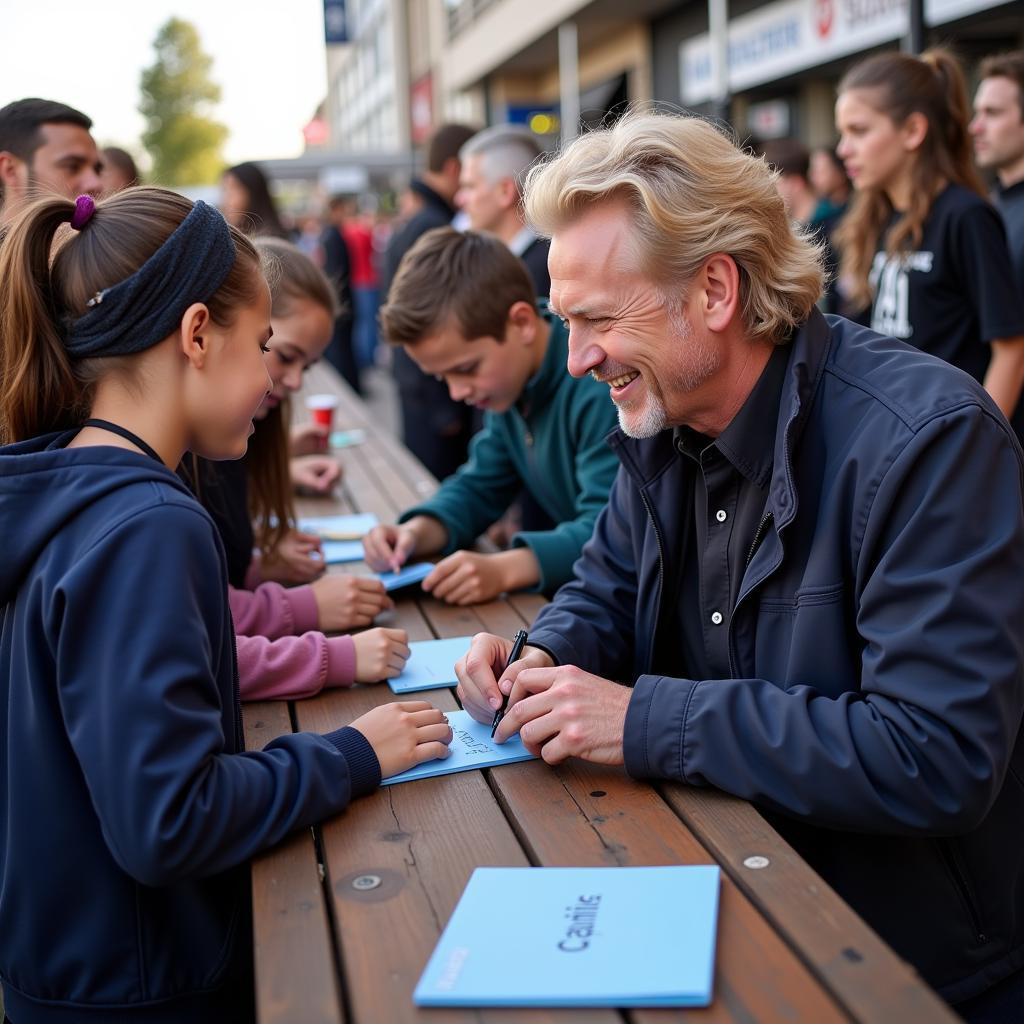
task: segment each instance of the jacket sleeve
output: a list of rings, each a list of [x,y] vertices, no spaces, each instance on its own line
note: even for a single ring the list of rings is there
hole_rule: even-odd
[[[639,678],[627,713],[625,739],[627,770],[636,777],[665,777],[714,786],[792,816],[839,829],[922,836],[956,834],[971,830],[985,817],[1001,787],[1021,722],[1024,694],[1022,671],[1024,548],[1020,451],[1004,422],[977,406],[970,406],[928,423],[896,454],[863,516],[852,520],[856,546],[855,617],[851,622],[863,642],[860,689],[834,698],[803,684],[782,688],[765,679],[689,680],[649,676]]]
[[[240,693],[243,701],[308,698],[326,687],[351,685],[355,678],[355,646],[351,636],[327,637],[319,632],[310,631],[300,636],[289,636],[274,640],[259,636],[236,636],[236,644]]]
[[[559,590],[553,601],[542,609],[529,632],[530,642],[546,649],[559,664],[573,664],[593,673],[614,679],[625,679],[632,669],[635,634],[634,611],[638,597],[636,568],[631,533],[630,482],[620,468],[611,488],[607,506],[599,513],[591,539],[586,543],[574,568],[574,578]]]
[[[398,522],[404,522],[418,515],[429,515],[440,521],[447,531],[448,539],[443,555],[471,547],[479,536],[506,511],[523,484],[510,455],[507,442],[493,415],[488,413],[483,428],[472,438],[468,461],[455,473],[444,481],[436,494],[426,501],[402,513]]]
[[[57,684],[67,731],[109,850],[122,869],[144,885],[165,885],[184,878],[209,876],[241,863],[296,829],[339,812],[355,797],[377,786],[381,772],[372,748],[359,732],[350,728],[323,735],[293,734],[276,739],[261,751],[239,753],[241,724],[230,662],[234,638],[225,608],[226,578],[219,562],[211,525],[201,511],[169,503],[132,512],[126,520],[112,524],[97,544],[67,572],[54,598],[50,631],[56,640]]]
[[[605,395],[599,395],[600,407],[592,401],[581,413],[574,431],[574,471],[576,492],[573,518],[565,520],[549,531],[517,533],[512,540],[512,547],[527,546],[534,552],[541,570],[541,578],[534,590],[545,592],[553,591],[572,579],[574,564],[579,557],[584,544],[591,537],[598,514],[607,502],[610,489],[616,474],[618,460],[605,438],[611,426],[604,412],[609,403]]]
[[[236,632],[243,636],[260,636],[272,639],[299,634],[316,628],[318,624],[318,613],[315,596],[310,585],[286,588],[276,583],[269,582],[258,585],[253,591],[229,587],[229,602]]]

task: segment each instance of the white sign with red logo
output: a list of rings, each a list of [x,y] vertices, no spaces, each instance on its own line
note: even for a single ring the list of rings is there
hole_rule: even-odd
[[[908,0],[778,0],[730,22],[728,29],[729,90],[733,92],[776,79],[900,37],[908,30]],[[683,103],[695,103],[714,98],[715,58],[709,34],[685,41],[679,49]]]

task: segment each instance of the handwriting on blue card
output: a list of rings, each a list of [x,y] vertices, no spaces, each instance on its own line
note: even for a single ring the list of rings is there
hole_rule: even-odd
[[[597,1007],[704,1006],[711,1002],[714,966],[720,874],[717,865],[587,868],[476,868],[414,992],[414,1002],[421,1006]],[[495,908],[515,908],[513,913],[498,913]]]
[[[403,567],[396,572],[386,572],[377,574],[377,578],[383,582],[386,591],[393,591],[412,584],[419,583],[428,576],[435,566],[430,562],[422,562]]]
[[[463,637],[409,643],[411,654],[401,674],[387,682],[396,694],[456,685],[457,679],[453,665],[468,652],[472,637]]]
[[[453,732],[453,737],[448,758],[432,760],[413,767],[405,772],[383,779],[381,785],[388,785],[480,768],[486,768],[533,759],[535,755],[529,754],[517,735],[500,745],[490,738],[490,725],[477,722],[464,711],[445,712]]]

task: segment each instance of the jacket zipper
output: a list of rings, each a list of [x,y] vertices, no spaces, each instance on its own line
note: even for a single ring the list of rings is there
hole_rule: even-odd
[[[654,532],[658,548],[659,562],[657,598],[655,604],[655,614],[650,638],[646,670],[650,671],[655,651],[657,629],[660,622],[661,604],[663,595],[665,567],[665,556],[661,533],[645,490],[641,487],[639,492],[650,522]]]
[[[758,526],[745,562],[744,571],[748,568],[764,535],[764,529],[773,518],[773,512],[766,512]]]

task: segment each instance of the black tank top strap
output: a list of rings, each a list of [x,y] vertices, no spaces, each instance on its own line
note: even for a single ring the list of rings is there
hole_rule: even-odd
[[[88,418],[82,426],[89,426],[104,430],[120,436],[136,446],[147,455],[163,465],[163,460],[151,446],[132,431],[118,424],[100,418]]]

